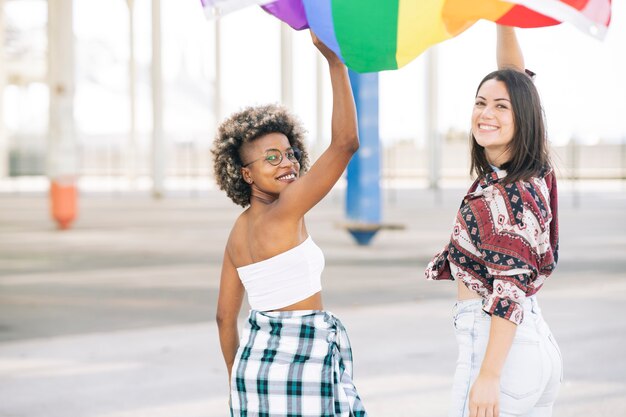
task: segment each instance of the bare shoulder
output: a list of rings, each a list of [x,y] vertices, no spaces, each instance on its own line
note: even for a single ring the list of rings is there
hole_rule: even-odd
[[[226,252],[235,266],[239,266],[247,263],[247,258],[249,258],[249,254],[247,242],[248,230],[248,212],[246,210],[237,218],[229,235],[226,245]]]
[[[279,254],[296,246],[306,239],[307,234],[303,219],[295,220],[279,216],[271,209],[261,213],[244,212],[235,222],[227,243],[227,251],[234,265],[239,267],[264,260]]]

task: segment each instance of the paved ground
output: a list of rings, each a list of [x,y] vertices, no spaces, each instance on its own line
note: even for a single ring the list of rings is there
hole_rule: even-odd
[[[80,220],[70,232],[57,232],[48,219],[45,197],[35,194],[0,194],[0,417],[227,417],[227,385],[214,320],[221,252],[230,226],[239,210],[216,191],[189,196],[178,195],[159,202],[140,195],[82,195]],[[344,320],[354,344],[356,383],[372,416],[445,416],[456,349],[449,318],[455,290],[452,284],[424,282],[422,272],[428,258],[445,243],[462,189],[445,190],[437,196],[425,190],[403,189],[386,193],[385,221],[405,224],[406,230],[381,232],[369,247],[357,247],[337,225],[342,219],[342,193],[334,193],[307,217],[310,231],[326,254],[325,305]],[[567,186],[561,186],[561,263],[540,294],[544,313],[560,343],[566,364],[565,381],[555,412],[555,417],[626,416],[626,362],[623,358],[626,341],[626,324],[622,318],[626,299],[626,191],[582,192],[577,209]]]

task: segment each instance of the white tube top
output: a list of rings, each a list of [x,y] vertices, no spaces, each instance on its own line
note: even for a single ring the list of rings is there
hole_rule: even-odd
[[[305,241],[293,248],[265,260],[237,268],[239,276],[246,290],[251,309],[261,311],[268,311],[282,308],[308,298],[321,290],[321,276],[325,263],[324,256],[321,250],[309,236]]]

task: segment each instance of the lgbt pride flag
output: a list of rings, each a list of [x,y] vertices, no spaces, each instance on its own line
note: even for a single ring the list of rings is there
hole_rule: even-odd
[[[369,72],[401,68],[429,47],[459,34],[480,19],[486,19],[500,24],[525,28],[549,26],[567,22],[591,35],[602,38],[608,28],[611,15],[611,0],[274,0],[262,6],[265,10],[298,30],[310,27],[323,42],[342,58],[346,65],[358,72]]]

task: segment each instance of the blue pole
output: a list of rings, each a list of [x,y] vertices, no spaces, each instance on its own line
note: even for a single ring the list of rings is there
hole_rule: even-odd
[[[378,105],[378,73],[359,74],[350,69],[349,73],[358,116],[358,125],[360,141],[360,148],[348,165],[347,172],[346,216],[351,225],[347,228],[359,245],[368,245],[380,226],[381,216],[380,177],[380,151]]]

